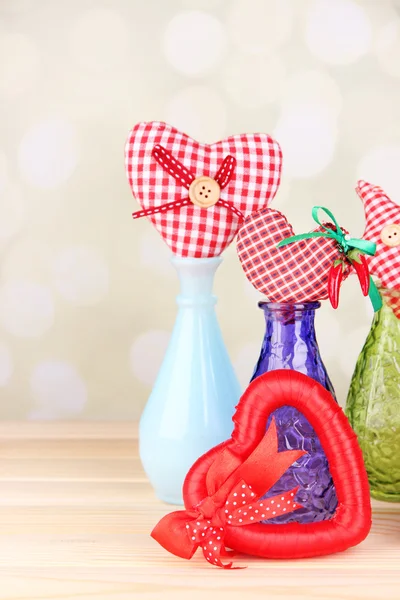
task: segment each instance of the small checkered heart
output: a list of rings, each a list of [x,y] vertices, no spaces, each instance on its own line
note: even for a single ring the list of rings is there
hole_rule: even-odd
[[[302,302],[322,300],[328,298],[328,273],[334,261],[343,257],[335,240],[321,237],[311,239],[301,240],[280,248],[275,247],[280,241],[294,235],[293,229],[281,213],[273,209],[265,208],[250,216],[246,219],[238,235],[237,251],[246,276],[255,288],[264,294],[272,302]],[[322,231],[322,227],[315,230]],[[343,275],[347,277],[348,271]]]
[[[246,216],[267,205],[275,197],[280,181],[282,157],[279,145],[266,134],[240,134],[210,145],[201,144],[167,124],[160,122],[141,122],[130,131],[125,150],[125,163],[127,175],[133,193],[143,210],[133,214],[134,218],[147,216],[176,256],[201,258],[219,256],[236,235]]]
[[[384,292],[383,296],[391,307],[398,319],[400,319],[400,300],[399,296],[400,286],[400,208],[399,204],[390,199],[381,187],[359,180],[356,190],[364,205],[366,222],[364,236],[375,242],[377,247],[376,254],[367,258],[371,274],[378,278],[383,288],[387,288],[391,292]]]

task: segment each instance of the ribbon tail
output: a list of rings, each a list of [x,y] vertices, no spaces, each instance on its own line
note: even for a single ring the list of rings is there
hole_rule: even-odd
[[[351,238],[351,240],[349,240],[349,246],[358,250],[365,254],[372,256],[375,254],[376,250],[376,245],[375,243],[368,240],[361,239],[355,238]]]
[[[222,562],[221,557],[233,557],[236,553],[233,551],[226,549],[224,545],[224,540],[222,539],[218,541],[214,538],[204,541],[203,552],[204,556],[209,563],[215,566],[225,569],[240,569],[246,567],[234,567],[233,562],[225,563]]]
[[[233,566],[233,562],[227,563],[225,563],[225,564],[221,562],[222,568],[226,569],[235,570],[243,569],[248,568],[245,566]],[[221,557],[233,557],[237,555],[236,551],[231,550],[227,550],[224,546],[221,551]]]
[[[232,177],[236,164],[236,160],[234,156],[229,155],[225,157],[223,162],[214,179],[219,185],[222,190],[228,184]]]
[[[374,310],[374,312],[378,312],[382,307],[382,299],[379,291],[376,285],[371,276],[370,277],[369,294],[368,294]]]
[[[303,505],[296,501],[296,495],[299,489],[299,486],[285,492],[266,498],[264,498],[256,504],[252,506],[252,511],[247,510],[248,515],[251,513],[254,517],[255,509],[258,509],[258,521],[273,519],[282,515],[291,513],[303,508]],[[247,524],[251,523],[248,516],[245,521],[243,518],[243,524]]]
[[[244,215],[239,209],[235,207],[233,203],[223,200],[220,198],[216,204],[218,205],[222,205],[223,206],[234,213],[240,220],[244,220]]]
[[[190,539],[189,529],[186,524],[194,517],[189,511],[177,511],[166,515],[161,519],[151,532],[151,536],[163,547],[172,554],[185,559],[191,559],[195,552],[198,546],[196,542]]]
[[[323,232],[307,232],[309,233],[300,234],[289,237],[283,239],[278,243],[276,247],[279,248],[295,242],[311,238],[323,237],[326,238],[330,238],[334,237],[331,234]]]
[[[157,144],[153,147],[152,156],[161,167],[176,180],[179,184],[183,185],[187,189],[189,189],[190,185],[195,178],[195,176],[182,164],[166,150],[163,146]]]
[[[157,214],[171,210],[179,209],[183,206],[191,204],[191,200],[182,198],[184,199],[173,201],[166,204],[151,207],[137,211],[131,214],[134,220],[139,218],[152,216]]]

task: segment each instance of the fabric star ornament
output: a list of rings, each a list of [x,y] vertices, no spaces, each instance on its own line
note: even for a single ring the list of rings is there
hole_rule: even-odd
[[[279,144],[266,134],[239,134],[213,144],[201,144],[166,123],[154,121],[137,123],[130,132],[125,149],[125,162],[127,177],[133,193],[143,209],[133,214],[134,218],[147,217],[157,229],[174,254],[181,257],[207,258],[220,255],[236,235],[246,216],[266,205],[274,198],[280,183],[282,156]]]
[[[379,279],[383,287],[391,289],[400,289],[400,206],[388,197],[381,187],[360,180],[356,188],[357,193],[363,202],[366,222],[364,236],[375,242],[377,247],[375,255],[368,257],[370,272]]]

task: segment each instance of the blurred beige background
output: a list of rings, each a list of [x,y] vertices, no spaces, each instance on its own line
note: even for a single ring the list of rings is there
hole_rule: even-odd
[[[146,220],[132,222],[131,212],[137,208],[125,177],[123,150],[129,128],[139,120],[164,120],[206,143],[234,133],[262,131],[274,135],[284,148],[283,182],[273,206],[285,212],[299,233],[313,228],[310,209],[316,203],[330,207],[343,225],[359,236],[363,230],[363,212],[353,188],[359,176],[381,185],[395,199],[400,197],[400,3],[393,0],[146,0],[0,0],[0,266],[0,417],[4,419],[129,419],[138,417],[150,392],[174,322],[177,278],[169,262],[169,251]],[[256,295],[241,272],[233,245],[217,274],[218,315],[227,346],[243,387],[248,380],[259,352],[264,326]],[[354,279],[344,285],[339,309],[334,312],[326,302],[319,312],[317,323],[321,352],[342,404],[345,400],[349,380],[371,322],[371,310]]]

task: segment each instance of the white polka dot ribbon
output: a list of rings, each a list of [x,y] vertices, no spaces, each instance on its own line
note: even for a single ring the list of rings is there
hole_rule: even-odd
[[[305,450],[286,450],[279,453],[275,420],[272,419],[268,429],[259,443],[247,457],[240,464],[229,448],[222,450],[210,468],[207,481],[207,494],[199,504],[188,510],[175,512],[165,515],[156,526],[150,535],[170,552],[183,558],[190,559],[198,548],[202,549],[204,556],[209,563],[227,569],[232,568],[232,562],[224,564],[220,557],[232,556],[232,552],[225,548],[225,533],[233,534],[235,527],[250,526],[293,512],[303,507],[295,499],[298,487],[269,498],[264,498],[267,493],[293,463],[305,454]]]
[[[159,165],[175,179],[179,183],[188,190],[192,182],[196,179],[195,175],[187,169],[163,147],[158,144],[153,147],[152,155]],[[160,213],[179,209],[192,203],[189,198],[182,198],[182,199],[134,212],[131,216],[135,219]],[[236,160],[233,156],[229,155],[225,157],[214,179],[219,185],[220,189],[226,188],[234,173],[236,164]],[[216,204],[220,205],[232,211],[240,220],[244,220],[244,216],[240,210],[235,207],[233,203],[227,201],[219,198]]]
[[[199,518],[187,523],[186,528],[191,541],[202,548],[204,556],[208,562],[216,566],[227,568],[232,568],[232,563],[224,564],[221,560],[221,556],[226,556],[228,552],[224,545],[226,526],[240,527],[257,523],[295,511],[303,506],[294,500],[298,487],[276,496],[265,499],[257,500],[256,495],[253,491],[251,486],[242,480],[231,492],[222,509],[216,509],[215,518],[206,518],[199,512]]]

